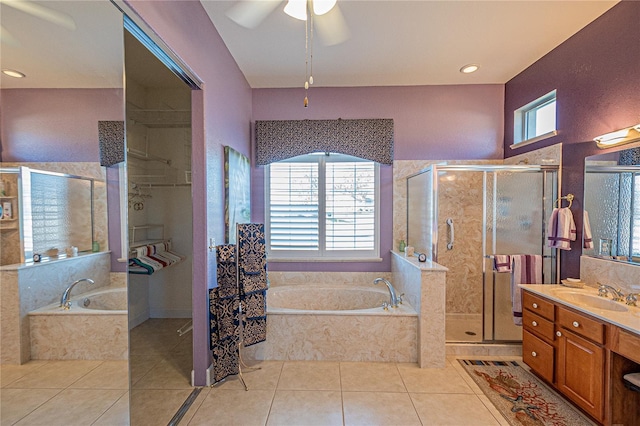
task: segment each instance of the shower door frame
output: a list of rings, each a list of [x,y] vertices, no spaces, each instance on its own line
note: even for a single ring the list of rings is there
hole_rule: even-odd
[[[540,234],[541,253],[545,252],[546,224],[550,213],[545,210],[545,203],[551,195],[551,204],[557,198],[561,187],[561,169],[559,165],[474,165],[468,164],[464,165],[432,164],[422,170],[407,177],[407,193],[410,178],[426,173],[430,173],[432,185],[430,193],[433,216],[430,224],[431,232],[431,257],[437,264],[439,241],[438,233],[439,223],[439,192],[438,171],[483,172],[483,178],[483,206],[482,221],[483,225],[482,240],[482,272],[483,276],[482,327],[483,332],[482,341],[466,342],[462,341],[458,343],[499,343],[520,342],[516,340],[495,340],[495,298],[491,296],[491,318],[490,322],[491,328],[487,331],[487,307],[488,301],[486,288],[488,283],[487,276],[486,260],[493,257],[487,254],[487,238],[486,234],[487,224],[487,175],[490,171],[496,180],[498,171],[505,171],[521,173],[542,173],[543,185],[541,201],[543,214]],[[560,257],[556,249],[552,249],[551,260],[551,280],[557,281],[560,271]],[[492,270],[491,289],[491,295],[495,294],[495,271]],[[555,174],[555,178],[551,185],[547,183],[547,173]],[[495,252],[495,239],[496,227],[493,226],[493,248],[492,252]],[[409,209],[407,209],[407,227],[409,223]],[[409,232],[407,228],[407,241],[409,238]],[[543,268],[543,283],[544,281],[544,266]],[[495,184],[494,190],[498,188]]]

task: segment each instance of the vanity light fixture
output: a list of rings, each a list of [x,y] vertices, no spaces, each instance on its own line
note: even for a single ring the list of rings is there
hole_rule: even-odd
[[[23,78],[27,76],[23,73],[15,70],[9,69],[3,69],[2,72],[4,74],[11,77],[16,78]]]
[[[464,66],[459,70],[459,71],[464,74],[469,74],[475,72],[479,69],[480,66],[476,64],[468,64]]]
[[[640,123],[630,127],[605,134],[594,138],[594,140],[599,148],[604,149],[633,142],[640,141]]]

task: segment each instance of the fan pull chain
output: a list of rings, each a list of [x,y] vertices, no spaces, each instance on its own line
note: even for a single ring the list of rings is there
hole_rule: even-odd
[[[305,95],[303,104],[306,109],[308,106],[308,98],[309,80],[308,75],[309,77],[309,35],[308,20],[305,20],[305,81],[304,85],[305,91]]]

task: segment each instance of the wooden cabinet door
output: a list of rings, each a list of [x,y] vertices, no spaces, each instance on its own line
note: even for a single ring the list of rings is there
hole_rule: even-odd
[[[605,349],[564,329],[561,329],[561,335],[558,340],[558,356],[556,360],[557,387],[563,394],[569,398],[599,421],[603,421],[604,393],[604,375]]]

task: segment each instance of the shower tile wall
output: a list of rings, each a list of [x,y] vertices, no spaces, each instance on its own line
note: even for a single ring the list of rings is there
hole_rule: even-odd
[[[407,240],[407,177],[416,173],[426,168],[432,164],[456,164],[460,165],[469,164],[483,165],[498,164],[502,164],[502,160],[485,160],[463,161],[453,161],[437,160],[433,161],[421,160],[395,160],[393,166],[393,248],[397,250],[399,241],[402,239]]]
[[[523,164],[536,165],[561,165],[562,155],[562,142],[554,145],[511,157],[504,160],[504,164],[513,165]]]
[[[483,220],[483,172],[440,172],[438,186],[439,195],[438,206],[439,223],[438,232],[439,248],[437,262],[448,267],[447,282],[446,313],[451,314],[455,313],[472,314],[481,314],[483,306],[482,236],[484,231]],[[455,230],[455,242],[452,250],[447,250],[448,228],[444,222],[449,218],[453,219]]]
[[[94,238],[100,245],[102,251],[108,250],[108,225],[107,206],[106,183],[106,169],[96,162],[76,162],[62,163],[58,162],[42,163],[5,163],[1,163],[3,167],[16,167],[23,166],[35,169],[40,170],[62,173],[95,179],[93,206],[94,222]],[[12,241],[12,247],[19,247],[19,241]],[[3,236],[3,252],[5,249],[4,234]],[[12,186],[11,191],[15,191]]]

